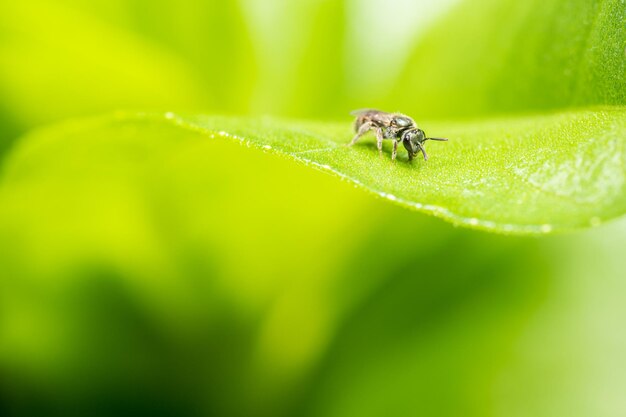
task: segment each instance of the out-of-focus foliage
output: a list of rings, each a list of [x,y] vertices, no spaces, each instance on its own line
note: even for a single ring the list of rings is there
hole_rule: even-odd
[[[247,18],[238,1],[172,0],[151,1],[133,0],[108,2],[73,0],[26,0],[0,3],[0,116],[0,132],[5,142],[31,127],[57,120],[121,109],[132,110],[161,110],[272,114],[303,116],[341,116],[351,109],[346,105],[344,60],[346,20],[342,1],[328,0],[294,4],[271,0],[256,3],[255,7],[275,12],[265,24],[253,24],[256,18]],[[251,27],[259,28],[253,37]]]
[[[199,77],[184,60],[167,50],[159,47],[152,42],[120,29],[79,10],[67,7],[52,1],[27,0],[23,2],[0,2],[0,88],[2,103],[0,107],[6,115],[5,119],[12,120],[21,130],[44,123],[72,117],[87,115],[120,108],[130,108],[159,110],[170,107],[197,108],[202,102],[202,92],[198,89]],[[6,142],[6,126],[0,131]]]
[[[325,416],[426,415],[484,417],[536,416],[613,417],[626,413],[623,393],[626,371],[624,323],[624,221],[618,221],[566,237],[521,238],[460,229],[367,195],[351,185],[284,158],[202,132],[209,127],[268,141],[274,148],[307,144],[281,141],[285,131],[232,122],[251,119],[206,118],[199,131],[146,119],[90,118],[22,134],[41,124],[119,110],[260,114],[339,119],[356,107],[374,106],[407,112],[421,122],[426,113],[437,119],[475,115],[484,118],[471,123],[444,121],[423,125],[429,134],[462,138],[486,128],[519,130],[526,121],[532,133],[573,115],[585,115],[575,127],[565,124],[547,141],[559,155],[583,147],[585,156],[598,155],[597,166],[581,179],[581,190],[599,190],[602,182],[586,183],[606,168],[608,150],[593,143],[615,146],[615,160],[623,157],[623,140],[605,141],[610,130],[594,117],[623,111],[587,107],[618,102],[588,99],[611,87],[605,75],[614,70],[613,91],[623,91],[619,54],[602,69],[594,55],[623,51],[623,36],[615,22],[623,18],[623,1],[528,3],[501,13],[495,1],[465,0],[442,22],[455,20],[448,35],[433,18],[441,1],[361,0],[340,1],[228,0],[26,0],[0,2],[0,133],[5,150],[0,164],[0,416]],[[449,72],[451,86],[466,74],[468,80],[482,80],[484,69],[462,58],[482,56],[496,79],[483,87],[438,94],[431,113],[425,112],[429,100],[412,78],[424,70],[400,52],[421,51],[428,46],[429,65]],[[380,161],[366,138],[362,146],[340,151],[377,170],[431,172],[456,148],[455,158],[484,156],[490,147],[472,148],[468,142],[432,143],[430,164]],[[344,124],[288,123],[291,134],[305,136],[313,143],[332,135],[336,144],[349,138],[350,120]],[[427,25],[446,49],[457,40],[476,42],[458,51],[455,69],[445,69],[446,53],[435,48]],[[419,45],[388,35],[407,25],[424,31]],[[560,110],[560,114],[491,119],[496,112]],[[507,73],[518,82],[506,100],[498,89]],[[570,45],[573,58],[587,68],[567,76]],[[579,97],[565,87],[574,79],[587,83]],[[553,207],[573,217],[585,210],[584,206]],[[561,177],[547,188],[565,182],[579,199],[578,184]],[[532,14],[531,25],[510,25]],[[581,16],[595,16],[601,24],[589,25]],[[542,176],[562,171],[545,165]],[[506,104],[518,93],[519,108]],[[398,79],[389,78],[393,68],[404,74]],[[580,160],[581,167],[593,167],[593,160]],[[533,160],[521,152],[515,162]],[[587,111],[564,108],[584,104]],[[500,33],[501,44],[488,47]]]
[[[117,109],[166,110],[187,110],[340,118],[353,108],[369,106],[397,109],[422,117],[446,118],[518,111],[532,111],[588,105],[623,105],[626,95],[624,52],[626,36],[623,29],[626,10],[621,0],[525,2],[465,1],[444,19],[418,24],[432,27],[421,39],[390,94],[380,86],[392,84],[385,75],[403,64],[391,62],[371,42],[355,40],[348,30],[361,22],[354,21],[360,9],[375,8],[382,21],[367,31],[384,35],[386,26],[402,21],[389,10],[416,17],[433,13],[433,0],[411,6],[400,2],[316,0],[292,4],[281,0],[245,1],[164,0],[149,2],[142,0],[90,1],[78,0],[26,0],[0,4],[0,115],[0,132],[12,136],[40,123]],[[391,38],[385,49],[391,50],[411,43]],[[358,56],[370,57],[359,65],[354,63]]]
[[[620,0],[531,0],[527,1],[505,0],[466,1],[439,22],[421,39],[397,85],[394,96],[404,108],[426,117],[480,116],[484,114],[539,111],[594,105],[626,105],[626,4]],[[407,99],[402,95],[408,90],[413,94]]]

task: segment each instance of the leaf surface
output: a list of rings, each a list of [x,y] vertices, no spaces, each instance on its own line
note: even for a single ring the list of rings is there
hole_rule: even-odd
[[[402,206],[435,215],[456,224],[505,233],[531,234],[570,230],[596,225],[621,215],[626,211],[626,180],[625,163],[626,111],[618,108],[605,108],[526,117],[460,123],[436,122],[423,125],[428,134],[450,138],[450,142],[427,142],[428,162],[418,158],[408,163],[406,152],[401,148],[396,163],[390,159],[391,143],[385,143],[383,155],[379,157],[373,136],[366,136],[353,147],[344,146],[352,138],[350,123],[330,123],[207,116],[191,116],[144,114],[117,115],[101,123],[79,122],[66,133],[61,126],[25,138],[24,144],[8,161],[5,180],[34,169],[52,172],[64,166],[64,159],[73,155],[51,148],[50,144],[64,145],[62,149],[71,149],[73,141],[80,141],[80,147],[93,148],[80,163],[89,166],[98,166],[107,162],[101,158],[109,153],[124,153],[124,147],[109,137],[125,128],[140,146],[163,148],[160,152],[168,152],[177,143],[156,144],[151,141],[154,129],[178,127],[182,138],[188,136],[190,130],[198,133],[198,140],[226,139],[288,157],[339,176],[361,188]],[[215,155],[216,163],[224,163],[224,158],[237,158],[237,151],[235,147],[229,155]]]

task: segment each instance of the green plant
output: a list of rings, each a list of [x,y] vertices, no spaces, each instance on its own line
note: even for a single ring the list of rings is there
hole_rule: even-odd
[[[623,414],[624,358],[624,222],[614,220],[625,212],[624,3],[619,1],[463,1],[424,33],[394,89],[377,79],[391,64],[374,55],[362,74],[354,57],[353,2],[327,0],[246,2],[247,7],[268,7],[256,22],[238,1],[158,0],[26,0],[0,3],[0,128],[4,147],[0,178],[0,415],[90,415],[351,416],[410,415],[467,416],[606,416]],[[343,146],[353,136],[348,111],[365,106],[408,113],[431,135],[450,137],[448,143],[427,143],[431,160],[408,163],[404,151],[393,165],[387,142],[381,159],[370,137],[350,149]],[[563,235],[549,234],[603,224],[598,228]],[[444,217],[459,228],[405,207]],[[214,116],[221,111],[244,116]]]

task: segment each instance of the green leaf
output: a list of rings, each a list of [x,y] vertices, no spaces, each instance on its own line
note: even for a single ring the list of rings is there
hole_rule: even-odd
[[[613,394],[614,373],[596,375],[597,369],[613,369],[622,357],[614,332],[597,333],[599,324],[617,328],[623,315],[624,263],[620,253],[624,222],[573,236],[538,239],[514,238],[457,229],[361,193],[346,184],[290,161],[222,139],[206,127],[220,126],[243,137],[244,131],[262,131],[267,143],[304,149],[351,132],[346,124],[335,125],[212,118],[181,128],[192,120],[171,117],[124,116],[68,123],[25,136],[7,158],[0,183],[0,301],[2,308],[0,367],[10,380],[24,380],[16,392],[37,396],[42,386],[53,400],[69,392],[72,407],[76,398],[97,399],[143,411],[158,397],[177,414],[187,406],[206,415],[277,415],[301,393],[304,407],[287,415],[330,415],[379,415],[390,409],[403,416],[417,410],[430,414],[483,416],[493,409],[492,394],[506,380],[504,408],[523,411],[546,377],[546,362],[553,369],[548,385],[568,387],[547,404],[542,396],[529,407],[540,415],[571,407],[571,398],[595,376],[594,383]],[[375,151],[370,138],[350,151],[369,159]],[[429,147],[433,162],[443,158],[449,143]],[[571,367],[572,357],[582,364],[588,357],[599,358],[590,368]],[[392,169],[387,153],[386,159],[371,158],[373,165]],[[603,410],[602,400],[584,409]],[[349,395],[339,395],[341,386],[349,386]]]
[[[158,111],[172,108],[189,111],[203,106],[206,102],[206,94],[202,94],[200,76],[181,57],[131,32],[110,24],[95,16],[53,1],[29,0],[21,2],[0,2],[0,112],[7,114],[0,118],[0,139],[17,131],[24,131],[38,125],[59,121],[71,117],[81,117],[124,109],[136,109]]]
[[[132,132],[133,142],[160,150],[176,149],[175,136],[187,137],[190,131],[199,133],[199,140],[224,138],[285,156],[337,175],[361,188],[402,206],[435,215],[455,224],[506,233],[530,234],[569,230],[596,225],[621,215],[626,211],[626,173],[624,168],[626,123],[626,110],[606,108],[539,116],[459,123],[435,122],[423,125],[431,135],[448,137],[451,141],[428,143],[429,161],[417,159],[410,163],[402,149],[395,164],[390,159],[390,144],[386,143],[383,156],[379,157],[372,138],[365,138],[352,147],[343,146],[352,138],[350,123],[291,122],[268,119],[252,119],[206,116],[117,115],[104,123],[82,122],[67,132],[60,128],[44,131],[26,140],[27,158],[21,151],[9,159],[5,180],[36,172],[46,172],[48,176],[55,172],[77,164],[91,170],[106,164],[113,154],[126,158],[124,145],[112,138],[120,129]],[[152,137],[158,128],[166,128],[169,123],[180,128],[161,143],[152,143]],[[77,158],[71,151],[74,141],[87,150]],[[216,160],[238,157],[234,148],[229,155],[215,156]]]
[[[190,0],[182,0],[171,2],[160,2],[156,7],[153,0],[126,0],[124,4],[133,24],[128,27],[155,41],[166,49],[176,51],[178,55],[194,68],[201,77],[201,92],[205,97],[206,104],[205,109],[211,110],[216,109],[221,112],[235,112],[248,111],[257,71],[256,58],[252,43],[251,30],[246,24],[240,2],[236,0],[224,0],[209,2]]]
[[[350,51],[349,42],[348,8],[345,0],[318,0],[310,2],[287,2],[280,0],[268,0],[261,2],[248,2],[251,11],[250,16],[256,20],[255,47],[259,61],[258,91],[252,105],[253,111],[289,117],[324,118],[333,117],[346,111],[346,103],[351,99],[345,74],[354,74],[347,66]],[[222,78],[216,78],[218,83],[222,83]]]
[[[447,16],[439,21],[421,38],[408,63],[403,76],[399,78],[389,103],[409,114],[441,118],[480,116],[498,113],[524,112],[596,105],[626,105],[626,3],[621,0],[560,0],[548,1],[484,0],[479,2],[464,1]]]

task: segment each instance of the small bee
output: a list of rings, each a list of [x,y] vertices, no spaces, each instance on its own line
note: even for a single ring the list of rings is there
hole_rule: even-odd
[[[396,159],[398,144],[400,140],[408,152],[409,162],[421,151],[425,160],[429,159],[424,148],[424,142],[427,140],[446,141],[449,139],[443,138],[430,138],[426,137],[424,131],[418,128],[414,120],[405,115],[397,113],[387,113],[382,111],[371,109],[366,109],[354,111],[350,114],[357,117],[354,126],[356,134],[348,146],[352,146],[366,133],[371,130],[376,130],[377,146],[380,153],[382,156],[382,144],[384,139],[393,139],[393,145],[392,160]]]

